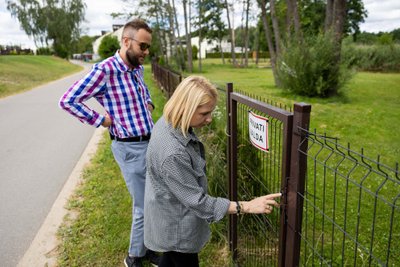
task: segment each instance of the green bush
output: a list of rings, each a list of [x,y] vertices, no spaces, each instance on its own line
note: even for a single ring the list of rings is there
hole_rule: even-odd
[[[330,35],[321,34],[316,36],[305,37],[300,45],[296,40],[291,40],[282,47],[282,52],[277,61],[277,73],[282,87],[296,94],[313,97],[315,96],[322,97],[327,97],[339,94],[351,76],[346,61],[342,60],[339,65],[335,64],[336,58],[335,44]]]
[[[114,55],[116,51],[120,48],[120,45],[118,40],[116,36],[108,35],[107,34],[101,41],[98,52],[102,59],[104,59]]]
[[[192,58],[193,60],[197,60],[198,58],[198,47],[194,45],[192,47]]]
[[[51,49],[47,47],[40,47],[42,48],[38,48],[36,52],[37,55],[51,55],[53,54]]]
[[[389,72],[400,72],[400,45],[356,45],[353,43],[347,43],[343,46],[342,53],[342,57],[347,61],[354,67],[362,71]]]
[[[67,59],[69,55],[69,47],[62,43],[54,43],[53,46],[54,51],[55,55],[62,58]]]

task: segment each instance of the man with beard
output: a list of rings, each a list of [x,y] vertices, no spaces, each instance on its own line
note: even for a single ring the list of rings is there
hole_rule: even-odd
[[[120,50],[110,57],[99,63],[95,64],[90,72],[82,79],[76,82],[64,93],[59,102],[59,106],[83,122],[96,127],[102,126],[108,128],[112,142],[111,146],[114,157],[120,168],[133,201],[132,216],[132,226],[131,230],[129,252],[124,261],[126,267],[141,267],[143,259],[148,259],[153,264],[158,265],[159,256],[145,248],[143,235],[145,175],[146,170],[145,157],[153,123],[151,113],[154,108],[149,91],[144,81],[143,75],[144,69],[142,65],[145,58],[149,53],[149,49],[152,39],[152,30],[143,20],[135,19],[125,24],[123,29]],[[106,114],[100,114],[84,104],[89,98],[94,98],[104,107]]]

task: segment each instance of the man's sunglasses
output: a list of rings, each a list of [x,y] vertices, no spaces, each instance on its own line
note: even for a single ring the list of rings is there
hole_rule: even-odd
[[[131,40],[133,40],[139,43],[139,46],[142,51],[145,51],[150,48],[150,45],[146,43],[140,42],[137,40],[131,37],[123,37]]]

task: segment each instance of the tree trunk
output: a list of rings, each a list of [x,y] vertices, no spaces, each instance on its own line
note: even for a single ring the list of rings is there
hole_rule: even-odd
[[[244,64],[244,49],[245,37],[244,24],[245,16],[245,5],[247,0],[244,0],[243,3],[243,11],[242,13],[240,26],[240,30],[242,41],[240,45],[241,49],[239,50],[241,51],[240,58],[240,66],[243,66]]]
[[[297,1],[295,0],[287,0],[287,32],[290,37],[292,31],[293,31],[292,27],[294,27],[294,31],[296,36],[301,38],[300,19],[298,9]]]
[[[259,4],[261,8],[261,18],[263,23],[264,29],[264,31],[266,38],[270,55],[270,61],[274,78],[275,84],[280,87],[280,84],[278,76],[276,70],[276,54],[275,49],[273,45],[271,33],[269,26],[267,13],[266,10],[266,0],[259,0]]]
[[[164,29],[163,30],[160,26],[158,29],[159,31],[160,37],[161,53],[163,57],[164,55],[164,61],[168,66],[168,60],[167,45],[167,41]],[[157,25],[161,25],[160,21],[164,21],[164,15],[163,17],[164,12],[162,12],[161,0],[158,0],[159,5],[158,8],[154,9],[156,10],[156,14],[155,14]]]
[[[335,35],[335,41],[339,44],[340,44],[342,39],[345,21],[346,21],[346,0],[335,0],[334,3],[333,19],[332,22],[333,31]]]
[[[189,22],[187,18],[187,0],[183,0],[184,19],[185,25],[186,42],[187,60],[187,64],[188,72],[191,73],[193,72],[192,52],[191,37],[190,33],[188,29],[188,24]],[[189,4],[189,9],[190,7],[190,2]]]
[[[179,67],[180,70],[183,71],[185,66],[185,62],[183,52],[184,51],[183,48],[180,36],[179,27],[177,16],[177,14],[174,0],[172,0],[172,5],[174,18],[175,20],[176,30],[178,38],[179,51],[177,51],[177,55]]]
[[[249,14],[250,4],[250,0],[247,0],[246,3],[246,15],[245,24],[246,22],[245,29],[245,62],[244,64],[246,68],[248,65],[248,61],[249,57],[248,53],[249,43],[249,33],[248,35],[249,29],[248,25],[249,19]]]
[[[272,23],[275,41],[275,50],[277,55],[281,54],[280,53],[280,42],[281,44],[280,32],[279,28],[277,14],[276,16],[275,0],[270,0],[270,8]]]
[[[236,66],[236,62],[235,47],[234,29],[232,29],[230,20],[230,16],[228,0],[225,0],[225,5],[227,14],[228,30],[230,34],[231,42],[231,51],[232,63],[235,67]]]
[[[257,26],[257,35],[255,41],[255,46],[256,50],[255,48],[256,53],[255,64],[258,65],[259,63],[260,47],[260,35],[262,34],[261,30],[262,31],[261,27]]]
[[[334,62],[332,62],[333,66],[338,70],[340,68],[341,58],[341,45],[344,28],[344,26],[346,19],[346,0],[332,0],[327,3],[331,2],[329,6],[332,9],[328,9],[328,4],[326,11],[326,17],[332,16],[330,20],[328,18],[326,21],[326,34],[333,34],[333,40],[335,47],[334,56]],[[332,87],[330,91],[333,92],[337,92],[339,81],[337,80],[336,82],[332,82],[331,85]]]
[[[175,57],[175,60],[179,68],[180,68],[179,60],[177,60],[177,42],[175,34],[174,17],[172,7],[170,1],[171,0],[168,0],[167,5],[168,20],[169,24],[170,32],[169,32],[171,48],[172,48],[171,51],[172,56]]]
[[[202,24],[200,24],[199,27],[199,53],[198,64],[199,72],[202,72],[202,57],[201,52],[202,34]],[[199,20],[200,22],[203,14],[202,11],[202,4],[201,0],[199,0]]]
[[[333,34],[334,41],[336,46],[336,52],[338,61],[340,61],[341,42],[343,36],[344,26],[346,19],[346,0],[328,0],[328,2],[326,10],[325,31],[326,34]]]
[[[333,14],[334,0],[327,0],[326,8],[325,19],[325,32],[328,32],[331,28],[333,18]]]

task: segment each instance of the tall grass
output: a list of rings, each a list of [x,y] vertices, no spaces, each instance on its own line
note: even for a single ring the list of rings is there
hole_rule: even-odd
[[[400,73],[400,45],[396,44],[388,45],[367,45],[369,46],[362,45],[348,44],[346,43],[343,47],[343,56],[344,60],[348,62],[352,66],[362,71],[387,72],[393,72]]]

